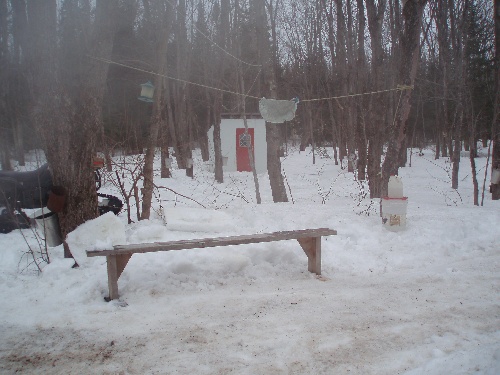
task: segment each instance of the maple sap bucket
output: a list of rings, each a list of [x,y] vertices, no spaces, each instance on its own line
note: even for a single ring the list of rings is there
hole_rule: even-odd
[[[55,212],[61,212],[64,208],[67,193],[65,188],[60,186],[53,186],[49,194],[48,202],[47,203],[47,207],[50,211]]]
[[[383,226],[392,231],[398,231],[404,229],[406,226],[406,219],[407,205],[408,201],[407,197],[398,198],[384,197],[382,200],[382,220]]]
[[[388,184],[388,197],[393,198],[402,198],[404,197],[403,192],[403,183],[401,177],[397,176],[390,176]]]
[[[42,237],[44,237],[46,242],[47,246],[51,247],[55,247],[62,244],[62,241],[58,219],[56,213],[46,210],[37,210],[34,215],[34,220],[39,231]]]
[[[491,180],[491,184],[499,184],[500,182],[500,169],[493,169],[492,171]]]

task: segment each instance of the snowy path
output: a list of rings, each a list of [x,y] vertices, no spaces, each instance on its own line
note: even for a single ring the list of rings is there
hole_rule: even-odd
[[[166,224],[158,217],[127,226],[123,215],[103,217],[76,230],[71,247],[82,260],[80,269],[71,269],[72,262],[64,259],[60,248],[51,249],[52,261],[39,277],[24,270],[26,245],[19,232],[0,236],[0,374],[326,374],[500,374],[500,204],[487,199],[484,207],[474,207],[471,202],[468,161],[464,158],[461,168],[461,187],[457,193],[449,188],[446,159],[430,163],[432,156],[413,159],[414,167],[401,170],[409,200],[406,230],[394,234],[381,226],[377,204],[359,196],[359,185],[329,159],[320,159],[315,167],[311,167],[309,154],[290,154],[284,165],[296,204],[272,204],[266,178],[260,175],[264,205],[252,203],[251,177],[243,174],[229,175],[225,184],[214,188],[207,175],[191,181],[178,172],[176,178],[161,182],[206,204],[208,209],[163,194],[167,215]],[[130,243],[210,237],[306,228],[327,227],[337,230],[339,235],[323,238],[323,275],[319,278],[306,271],[307,259],[296,240],[207,250],[194,250],[134,255],[119,281],[121,300],[127,306],[102,301],[107,292],[105,259],[85,258],[85,249],[121,241]],[[241,191],[250,203],[234,198]],[[364,215],[370,206],[372,215]]]
[[[458,262],[452,266],[463,271],[451,273],[448,277],[424,276],[419,272],[383,274],[363,277],[330,275],[322,280],[304,273],[298,281],[285,274],[285,284],[255,281],[248,285],[222,285],[210,291],[157,296],[151,293],[145,305],[142,297],[128,299],[129,307],[113,306],[105,317],[83,305],[86,328],[75,330],[70,326],[38,327],[3,326],[0,359],[1,373],[66,374],[87,373],[90,365],[93,373],[114,374],[174,373],[183,374],[314,374],[342,373],[397,374],[412,369],[431,368],[433,373],[445,372],[451,362],[465,374],[483,370],[481,360],[498,356],[500,318],[498,300],[492,300],[491,295],[498,295],[497,265],[485,256],[473,264],[469,261],[463,266]],[[471,284],[483,293],[472,296],[469,291]],[[497,367],[490,370],[492,375],[499,371]]]

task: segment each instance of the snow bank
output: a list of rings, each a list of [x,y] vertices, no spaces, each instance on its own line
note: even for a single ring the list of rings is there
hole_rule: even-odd
[[[125,225],[120,219],[111,212],[109,212],[97,218],[86,222],[67,235],[67,242],[72,254],[77,262],[80,266],[93,265],[96,260],[92,258],[88,258],[86,254],[86,250],[96,250],[111,249],[115,245],[126,243]]]

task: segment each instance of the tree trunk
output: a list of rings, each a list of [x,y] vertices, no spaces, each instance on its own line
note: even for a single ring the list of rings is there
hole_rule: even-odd
[[[217,93],[216,97],[213,114],[214,118],[214,130],[213,134],[214,150],[214,174],[215,180],[219,183],[223,183],[223,166],[221,138],[221,113],[220,113],[222,105],[222,95]]]
[[[451,158],[452,162],[452,180],[451,185],[453,189],[458,189],[459,175],[458,177],[459,172],[460,158],[462,146],[461,137],[461,129],[463,121],[463,110],[458,108],[459,112],[457,123],[454,130],[453,153]]]
[[[495,85],[496,89],[496,93],[494,107],[494,113],[491,130],[493,143],[492,160],[492,168],[491,173],[493,174],[495,170],[500,174],[500,114],[499,116],[500,108],[500,0],[495,0],[494,7],[495,35],[495,61],[496,73],[495,71],[496,80]],[[500,183],[491,184],[492,200],[500,200]]]
[[[178,167],[186,170],[186,175],[193,178],[192,159],[191,134],[191,125],[188,116],[188,109],[190,104],[188,102],[188,87],[186,82],[178,82],[175,84],[174,111],[178,147],[178,152],[176,152],[176,156]],[[188,76],[189,66],[188,44],[186,18],[187,12],[185,0],[179,0],[177,8],[176,51],[176,67],[177,77],[182,80],[187,80]]]
[[[203,162],[208,162],[210,158],[209,142],[207,133],[210,128],[212,124],[212,103],[211,96],[208,90],[206,90],[206,96],[205,94],[206,102],[206,108],[205,121],[198,139],[200,146],[201,154]],[[205,71],[205,77],[208,78],[208,72]]]
[[[279,154],[280,144],[280,136],[278,126],[280,125],[266,122],[267,161],[267,165],[273,199],[274,202],[288,202],[284,181],[281,171],[281,163]],[[277,55],[270,49],[269,39],[267,29],[267,13],[263,2],[255,2],[256,15],[257,35],[259,35],[258,45],[261,53],[261,63],[263,68],[264,76],[269,85],[269,97],[273,99],[277,98],[275,70],[277,62],[272,57]]]
[[[331,124],[332,142],[332,146],[334,154],[334,159],[335,165],[339,165],[338,158],[337,148],[338,138],[338,132],[335,119],[332,101],[328,101],[329,116],[330,118]],[[330,91],[327,92],[329,92],[329,96],[331,96]]]
[[[334,106],[332,101],[328,101],[330,121],[331,121],[332,137],[332,144],[334,151],[335,166],[339,164],[339,157],[342,166],[342,131],[341,126],[338,121],[336,121]],[[335,50],[336,52],[335,45],[336,41],[334,29],[334,24],[333,3],[327,4],[327,0],[322,0],[321,4],[325,13],[328,26],[327,30],[328,36],[328,45],[330,53],[331,62],[336,62],[337,60]],[[329,82],[327,85],[327,91],[329,97],[333,96],[332,86]],[[337,145],[339,147],[339,151],[337,154]],[[326,6],[330,4],[330,7]]]
[[[439,159],[441,151],[442,133],[441,121],[440,120],[439,113],[439,108],[440,108],[439,104],[436,100],[435,103],[435,114],[434,121],[436,129],[435,132],[435,138],[436,144],[435,155],[434,159],[437,160]],[[434,89],[435,95],[437,98],[438,96],[438,89],[437,85]]]
[[[206,133],[205,133],[201,135],[200,136],[198,140],[199,140],[200,148],[202,159],[202,161],[206,162],[209,161],[209,146],[208,137]],[[207,117],[209,120],[212,118],[211,113],[211,111],[207,111]]]
[[[161,150],[161,178],[169,178],[172,176],[170,171],[171,165],[171,160],[169,151],[168,140],[168,130],[167,121],[162,117],[162,122],[160,126],[160,130],[161,136],[160,134]]]
[[[25,156],[24,158],[25,152],[24,147],[23,124],[21,120],[20,120],[18,116],[16,116],[15,122],[14,135],[14,139],[16,159],[18,162],[20,166],[25,166]]]
[[[468,108],[467,115],[467,121],[469,125],[469,158],[471,167],[471,171],[473,187],[473,201],[474,205],[479,206],[479,186],[477,176],[477,172],[475,160],[477,148],[476,145],[476,136],[477,128],[475,119],[473,114],[471,108]],[[471,107],[471,101],[470,99],[467,101],[468,107]]]
[[[147,151],[145,157],[143,173],[144,178],[144,182],[142,204],[141,220],[149,219],[150,215],[152,200],[152,196],[154,188],[154,159],[160,127],[163,121],[162,115],[164,104],[164,87],[165,85],[163,76],[165,69],[167,54],[167,49],[169,37],[168,24],[163,24],[160,30],[161,39],[157,51],[157,70],[160,74],[156,76],[155,81],[156,93],[153,105],[153,113],[149,135],[149,139]]]
[[[170,137],[171,143],[174,149],[174,152],[176,156],[181,153],[178,147],[179,144],[177,136],[177,131],[175,122],[173,114],[172,101],[172,97],[171,93],[172,91],[168,82],[165,86],[165,97],[167,117],[167,122],[168,134]]]
[[[32,45],[27,56],[31,72],[34,104],[33,116],[41,137],[45,145],[45,152],[52,171],[54,184],[64,187],[67,192],[65,208],[59,214],[59,221],[63,238],[80,224],[97,216],[97,200],[92,162],[96,148],[96,137],[101,126],[101,105],[109,65],[92,59],[85,60],[87,71],[92,73],[85,77],[86,81],[81,83],[79,92],[65,93],[61,84],[58,80],[57,41],[57,9],[55,0],[40,2],[28,2],[29,25]],[[109,59],[111,55],[114,33],[113,11],[118,5],[118,1],[105,1],[101,0],[96,2],[95,23],[90,45],[91,55]]]
[[[25,155],[24,144],[24,131],[26,127],[25,108],[23,108],[26,104],[22,90],[25,86],[25,76],[21,73],[25,68],[25,55],[28,48],[27,32],[28,34],[27,22],[26,5],[25,1],[11,1],[12,13],[12,37],[13,55],[12,64],[17,65],[16,72],[11,79],[10,95],[15,97],[11,98],[10,113],[10,121],[12,128],[15,152],[15,157],[21,166],[25,166],[24,153]],[[1,64],[3,70],[7,71],[7,61]],[[0,20],[0,24],[7,26]],[[4,38],[5,43],[8,38]],[[6,17],[8,12],[5,12]]]
[[[401,84],[413,86],[416,75],[418,65],[420,46],[420,34],[423,11],[426,4],[427,0],[407,0],[404,5],[403,9],[404,23],[404,32],[401,42],[401,58],[398,77]],[[382,168],[382,194],[387,195],[387,187],[390,175],[398,175],[399,158],[398,157],[406,136],[407,122],[409,115],[412,90],[406,90],[401,92],[401,103],[397,113],[394,125],[390,130],[390,136],[388,150]]]
[[[370,96],[370,107],[368,120],[369,126],[366,131],[369,142],[368,146],[367,169],[369,180],[370,198],[380,198],[382,193],[381,162],[385,133],[387,99],[386,95],[379,94],[375,96]],[[384,73],[386,61],[382,43],[383,38],[382,27],[385,11],[385,0],[379,3],[378,8],[375,4],[374,0],[365,0],[366,5],[372,52],[372,72],[371,87],[372,91],[381,90],[385,88]]]
[[[453,124],[453,152],[451,156],[452,160],[452,189],[458,189],[459,179],[459,170],[462,145],[464,114],[464,108],[467,104],[465,102],[465,94],[466,86],[464,81],[466,78],[466,65],[464,55],[467,35],[465,28],[465,19],[468,8],[468,0],[465,0],[463,6],[461,13],[461,18],[455,11],[453,6],[450,10],[450,21],[451,29],[450,36],[454,53],[457,87],[456,91],[457,100],[457,104],[455,120]],[[461,27],[458,26],[460,22]]]
[[[224,183],[221,137],[221,116],[223,96],[221,90],[216,92],[214,102],[214,107],[212,112],[213,116],[213,122],[214,130],[213,134],[214,152],[214,177],[217,183]],[[222,48],[227,48],[227,39],[230,32],[229,27],[229,18],[231,9],[230,0],[221,0],[220,31],[218,35],[218,45]],[[218,66],[215,70],[215,78],[219,89],[222,87],[226,60],[222,55],[217,60]]]
[[[81,106],[82,115],[76,114],[77,120],[71,122],[73,126],[70,144],[73,149],[70,159],[74,157],[72,165],[63,166],[60,172],[68,178],[62,185],[68,188],[67,208],[64,212],[65,218],[60,221],[63,236],[87,220],[97,216],[97,197],[95,193],[95,185],[92,161],[96,154],[97,136],[102,128],[102,120],[101,111],[109,65],[90,59],[88,69],[93,73],[83,86],[84,92],[81,99],[82,107]],[[110,20],[114,19],[113,13],[118,6],[118,1],[105,1],[101,0],[96,2],[95,24],[91,39],[90,49],[93,56],[97,56],[105,58],[111,58],[114,37],[116,30],[116,24]],[[55,184],[59,184],[57,169],[54,165],[53,170]],[[49,163],[53,166],[54,162],[49,159]]]
[[[0,0],[0,65],[3,69],[0,69],[0,122],[2,125],[0,128],[0,168],[3,170],[11,170],[12,168],[10,161],[10,155],[8,149],[8,145],[9,141],[8,132],[6,125],[8,121],[7,116],[7,104],[6,100],[7,94],[7,82],[8,74],[7,76],[8,48],[8,13],[7,0]]]
[[[357,107],[358,115],[356,121],[356,136],[358,153],[357,170],[357,179],[363,181],[366,179],[367,155],[367,147],[368,143],[366,131],[365,115],[363,105],[363,98],[360,98]],[[358,53],[356,66],[357,84],[358,92],[365,92],[366,69],[365,42],[364,44],[366,22],[364,5],[362,0],[357,0],[358,14],[358,20],[359,24],[357,37],[358,43]]]
[[[304,110],[303,123],[304,125],[303,130],[304,134],[308,134],[302,139],[305,140],[302,145],[305,147],[301,147],[301,151],[304,151],[308,144],[311,144],[312,158],[312,162],[314,166],[316,159],[316,146],[314,136],[313,122],[314,122],[312,113],[311,102],[307,102],[303,104]],[[308,82],[308,78],[304,76],[305,86],[305,91],[307,96],[311,97],[311,90]]]

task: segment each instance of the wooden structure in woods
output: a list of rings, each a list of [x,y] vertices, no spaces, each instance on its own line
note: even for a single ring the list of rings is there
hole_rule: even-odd
[[[132,255],[138,253],[192,249],[268,242],[296,239],[308,257],[308,271],[321,275],[321,236],[337,235],[337,231],[327,228],[318,228],[316,229],[309,229],[256,234],[225,237],[209,238],[140,244],[118,245],[108,250],[87,250],[87,257],[106,256],[108,277],[109,297],[105,300],[110,301],[119,297],[118,288],[118,280]]]
[[[267,154],[266,125],[259,113],[249,113],[245,115],[247,119],[248,133],[246,133],[244,121],[240,113],[225,113],[221,115],[220,133],[221,141],[221,152],[223,159],[223,170],[226,172],[251,172],[250,160],[248,150],[249,146],[253,149],[256,172],[259,174],[267,172]],[[215,156],[215,151],[213,141],[213,137],[214,127],[212,126],[207,132],[209,143],[209,153],[210,163],[214,166]]]

